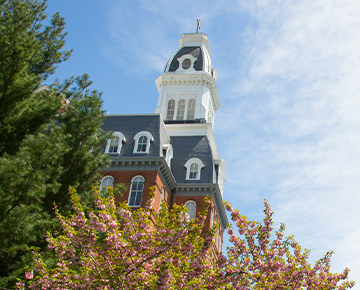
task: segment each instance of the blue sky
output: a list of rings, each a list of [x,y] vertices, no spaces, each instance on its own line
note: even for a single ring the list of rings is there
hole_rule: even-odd
[[[75,50],[68,62],[61,64],[55,76],[61,79],[86,72],[94,82],[93,87],[103,92],[104,109],[112,114],[153,113],[157,105],[158,93],[154,80],[161,74],[166,62],[178,47],[178,41],[182,33],[196,31],[196,19],[201,18],[201,31],[208,35],[212,56],[212,66],[217,69],[221,108],[215,113],[215,134],[220,155],[226,161],[227,175],[223,196],[250,219],[261,220],[264,198],[268,199],[275,213],[275,229],[281,221],[287,224],[287,234],[293,234],[301,245],[312,250],[311,261],[318,259],[329,250],[335,250],[331,271],[340,271],[346,267],[351,269],[350,277],[356,280],[360,275],[360,209],[360,80],[360,2],[352,0],[267,0],[167,1],[163,0],[143,1],[90,1],[50,0],[48,13],[60,12],[67,24],[67,47]]]

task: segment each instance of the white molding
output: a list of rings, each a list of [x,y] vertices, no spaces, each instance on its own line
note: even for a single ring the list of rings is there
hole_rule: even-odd
[[[197,158],[190,158],[184,165],[187,169],[186,176],[186,180],[196,180],[200,180],[201,173],[201,169],[205,167],[205,166],[201,160]],[[190,179],[190,168],[193,163],[196,163],[198,166],[198,173],[196,178],[192,178]]]
[[[173,148],[171,144],[164,144],[162,147],[163,150],[166,150],[166,154],[165,159],[167,163],[169,168],[171,168],[170,163],[171,165],[171,160],[173,157]]]
[[[202,73],[200,74],[183,74],[175,75],[163,74],[155,81],[159,92],[159,94],[164,87],[176,86],[178,87],[185,86],[189,87],[194,86],[204,86],[209,89],[215,113],[221,106],[215,79],[210,75],[206,73]]]
[[[179,63],[179,67],[176,71],[177,73],[182,72],[188,73],[189,72],[195,72],[194,65],[194,64],[197,59],[198,58],[196,58],[190,54],[186,54],[177,59]],[[191,63],[189,68],[187,69],[183,69],[182,64],[185,59],[190,59]]]
[[[112,137],[114,136],[119,138],[119,142],[117,152],[109,152],[111,140],[113,138],[111,138],[107,140],[107,144],[105,149],[105,153],[110,154],[120,154],[122,146],[122,144],[126,142],[126,139],[122,132],[115,131],[114,133],[113,131]]]
[[[140,131],[142,132],[138,132],[134,137],[135,143],[133,151],[133,153],[149,153],[150,145],[150,141],[153,142],[155,142],[154,141],[153,137],[151,133],[147,131]],[[145,136],[147,137],[147,141],[146,150],[145,152],[138,152],[137,150],[139,138],[143,136]]]

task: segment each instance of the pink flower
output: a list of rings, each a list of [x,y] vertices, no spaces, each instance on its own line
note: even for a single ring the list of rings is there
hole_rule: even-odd
[[[33,274],[33,270],[27,272],[25,272],[25,275],[26,279],[33,279],[34,278]]]

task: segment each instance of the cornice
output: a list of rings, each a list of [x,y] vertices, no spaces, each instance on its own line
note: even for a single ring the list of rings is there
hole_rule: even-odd
[[[173,190],[176,186],[176,182],[174,177],[171,171],[168,166],[164,157],[158,157],[141,156],[137,157],[111,157],[110,167],[102,168],[99,170],[129,171],[127,170],[157,170],[160,174],[166,185],[169,190]]]

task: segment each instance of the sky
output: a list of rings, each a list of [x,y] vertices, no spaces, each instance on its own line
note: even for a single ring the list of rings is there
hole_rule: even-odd
[[[287,225],[286,234],[293,235],[303,248],[311,248],[311,263],[320,258],[329,250],[335,250],[331,271],[340,272],[346,267],[352,269],[349,276],[360,284],[360,94],[360,1],[352,0],[228,0],[168,1],[162,0],[142,1],[48,0],[48,12],[51,16],[56,10],[65,18],[67,35],[66,49],[74,49],[71,59],[59,66],[55,76],[61,80],[73,75],[89,74],[94,88],[102,92],[104,110],[112,114],[154,113],[159,95],[154,81],[161,75],[167,61],[178,48],[178,41],[183,33],[196,32],[196,18],[202,19],[200,32],[206,33],[210,43],[212,66],[217,69],[217,84],[221,105],[215,116],[215,135],[220,156],[226,161],[227,181],[224,187],[224,199],[229,201],[251,220],[260,221],[263,217],[263,200],[268,199],[274,212],[274,229],[278,228],[281,221]]]

